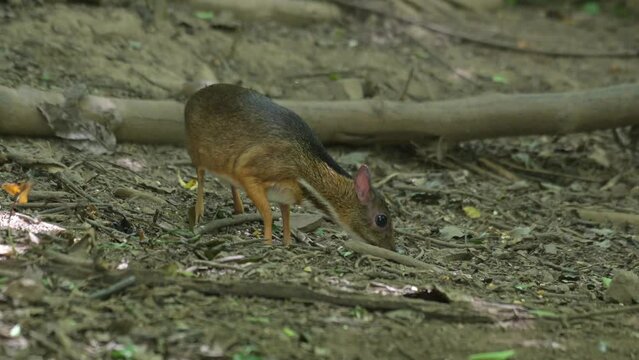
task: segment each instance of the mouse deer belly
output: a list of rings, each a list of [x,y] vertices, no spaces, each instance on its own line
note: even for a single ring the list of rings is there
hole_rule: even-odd
[[[283,204],[292,205],[299,204],[302,200],[302,192],[298,185],[296,181],[292,180],[279,181],[281,182],[274,183],[267,187],[267,197],[269,201],[278,203]]]

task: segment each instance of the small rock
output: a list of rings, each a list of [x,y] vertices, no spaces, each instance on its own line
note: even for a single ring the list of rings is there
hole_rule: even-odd
[[[611,283],[606,293],[606,297],[608,301],[629,305],[633,303],[639,303],[639,276],[633,272],[621,270],[615,274]]]
[[[543,271],[540,273],[541,277],[541,281],[544,283],[549,284],[547,283],[552,283],[555,281],[555,277],[553,275],[550,271]]]
[[[356,78],[349,78],[340,80],[339,81],[350,100],[359,100],[364,98],[364,93],[361,80]]]
[[[324,216],[317,214],[291,214],[290,221],[291,227],[307,233],[316,230],[320,226]]]

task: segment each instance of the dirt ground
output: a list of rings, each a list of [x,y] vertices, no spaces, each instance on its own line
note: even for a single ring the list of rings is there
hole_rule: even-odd
[[[31,181],[33,186],[28,204],[16,206],[9,194],[0,194],[0,213],[13,210],[65,228],[66,232],[37,236],[0,228],[0,357],[32,359],[180,359],[203,358],[256,359],[468,359],[472,354],[514,350],[514,359],[637,359],[639,353],[639,287],[628,274],[627,296],[612,293],[625,272],[639,273],[639,238],[636,219],[639,209],[639,161],[627,128],[596,133],[470,141],[450,147],[440,158],[433,144],[412,143],[394,146],[359,147],[331,146],[328,151],[350,172],[367,162],[392,208],[398,252],[441,267],[444,271],[435,273],[354,252],[343,245],[349,235],[308,207],[295,207],[293,213],[310,215],[311,224],[298,230],[296,244],[289,249],[281,245],[281,223],[275,225],[275,246],[262,245],[262,223],[249,222],[219,229],[217,233],[194,237],[187,215],[196,193],[179,183],[195,176],[186,151],[181,147],[119,144],[115,153],[98,155],[76,150],[63,140],[0,136],[0,183]],[[0,3],[0,85],[60,91],[83,83],[91,94],[129,98],[186,100],[185,83],[219,82],[240,83],[278,99],[341,100],[369,97],[410,101],[442,100],[492,92],[510,93],[565,91],[639,81],[639,61],[633,56],[556,56],[501,49],[417,28],[392,18],[344,7],[341,21],[293,26],[274,21],[242,21],[231,14],[199,12],[169,2],[167,16],[157,21],[145,1],[104,2],[98,6],[71,2],[16,0]],[[530,6],[502,5],[480,11],[461,6],[430,7],[432,0],[394,1],[380,2],[396,14],[409,13],[457,31],[515,40],[516,47],[598,53],[638,50],[639,17],[618,4],[593,8],[594,2]],[[355,301],[343,306],[322,300],[304,301],[297,295],[245,296],[241,294],[267,293],[271,284],[300,285],[323,294],[339,291],[378,299],[380,294],[401,300],[417,292],[425,305],[382,310]],[[206,183],[206,221],[230,217],[234,208],[228,187],[211,179]],[[635,220],[635,226],[600,218],[606,212],[622,213]],[[219,297],[206,283],[228,285]],[[245,198],[246,212],[255,213],[255,207]]]

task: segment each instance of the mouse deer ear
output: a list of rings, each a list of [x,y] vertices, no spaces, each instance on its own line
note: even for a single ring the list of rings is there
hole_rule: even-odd
[[[361,165],[356,174],[354,180],[356,193],[361,203],[366,203],[370,201],[371,193],[371,177],[369,169],[366,165]]]

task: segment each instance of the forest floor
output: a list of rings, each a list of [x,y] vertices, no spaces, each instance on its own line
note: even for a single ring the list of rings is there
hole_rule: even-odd
[[[359,254],[343,246],[349,235],[310,208],[295,207],[298,240],[290,249],[281,245],[281,228],[276,222],[274,246],[261,244],[262,222],[246,222],[198,237],[191,231],[187,214],[196,194],[179,183],[195,176],[186,151],[180,147],[120,143],[114,153],[98,154],[78,150],[64,140],[0,136],[0,183],[31,181],[30,202],[18,206],[7,193],[0,194],[0,219],[21,214],[63,227],[65,232],[37,235],[0,228],[0,356],[4,358],[110,359],[209,358],[256,359],[467,359],[471,354],[514,350],[516,359],[639,359],[639,296],[639,287],[627,272],[639,273],[639,177],[637,151],[632,152],[627,129],[561,136],[537,136],[464,142],[451,147],[438,157],[435,145],[424,143],[365,147],[329,146],[329,152],[349,172],[366,162],[391,205],[399,252],[444,269],[437,273]],[[430,7],[433,0],[370,2],[387,6],[389,13],[411,13],[456,32],[512,42],[514,49],[501,49],[457,36],[444,35],[388,17],[349,7],[340,22],[294,26],[272,21],[240,21],[229,14],[200,12],[169,5],[168,17],[157,23],[143,1],[104,2],[100,6],[28,0],[0,2],[0,85],[60,91],[84,83],[90,94],[129,98],[186,100],[185,83],[218,82],[242,83],[276,99],[343,100],[371,97],[407,101],[433,101],[489,93],[541,93],[566,91],[639,81],[639,61],[633,56],[577,56],[528,53],[524,49],[605,54],[637,49],[639,34],[638,18],[607,7],[538,7],[502,5],[486,11],[460,7]],[[228,187],[211,179],[206,184],[206,221],[231,217],[233,205]],[[364,299],[397,298],[399,306],[381,310]],[[609,221],[611,212],[625,216],[624,221]],[[359,294],[340,306],[334,299]],[[245,198],[246,212],[255,213],[255,207]],[[129,196],[130,190],[141,191],[143,196]],[[312,296],[303,295],[306,288],[315,290]],[[335,294],[329,301],[320,294]]]

